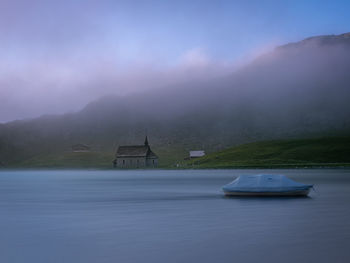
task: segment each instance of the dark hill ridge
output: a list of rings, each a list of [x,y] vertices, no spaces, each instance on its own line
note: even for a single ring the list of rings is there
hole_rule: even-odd
[[[286,44],[279,47],[277,48],[285,48],[298,47],[308,45],[315,45],[313,44],[320,45],[350,45],[350,32],[338,35],[325,35],[310,37],[298,42]]]
[[[207,81],[192,82],[170,88],[150,91],[146,93],[126,97],[110,96],[91,103],[78,113],[55,116],[45,116],[31,120],[18,121],[0,125],[0,159],[4,165],[12,165],[41,156],[59,154],[69,150],[73,144],[82,143],[89,145],[92,151],[113,153],[118,145],[138,144],[147,131],[152,147],[156,153],[163,153],[171,159],[171,153],[177,153],[173,159],[180,158],[180,154],[194,148],[204,149],[208,152],[219,150],[231,146],[252,141],[287,138],[348,134],[350,130],[350,107],[348,102],[350,98],[350,77],[348,71],[350,67],[350,56],[349,33],[337,36],[326,36],[310,38],[297,43],[286,45],[258,58],[250,64],[228,76]],[[158,154],[161,162],[162,156]]]

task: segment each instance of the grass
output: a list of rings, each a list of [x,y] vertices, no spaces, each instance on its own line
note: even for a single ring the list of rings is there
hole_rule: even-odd
[[[155,148],[153,149],[159,157],[159,168],[176,168],[176,164],[179,164],[179,168],[266,168],[284,168],[307,167],[336,167],[343,166],[350,167],[350,137],[334,137],[310,139],[279,140],[258,142],[240,145],[218,152],[211,153],[204,157],[188,161],[183,160],[188,154],[184,147],[178,146]],[[112,164],[115,154],[112,152],[64,152],[48,154],[38,155],[6,168],[87,168],[112,169]]]
[[[63,153],[52,154],[44,155],[39,155],[32,158],[19,163],[16,167],[31,168],[104,168],[104,169],[112,167],[112,162],[114,158],[114,153],[98,152],[65,152]]]
[[[287,168],[298,167],[306,167],[327,166],[331,167],[338,166],[350,166],[350,137],[332,137],[330,138],[304,139],[294,140],[281,140],[258,142],[246,144],[231,148],[218,152],[213,153],[201,158],[193,160],[187,162],[185,166],[197,168],[233,168],[256,167],[265,167],[278,168],[283,167]]]

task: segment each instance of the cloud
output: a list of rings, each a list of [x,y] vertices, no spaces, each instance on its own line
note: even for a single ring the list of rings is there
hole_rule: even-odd
[[[212,28],[208,25],[213,23],[205,16],[206,12],[198,12],[198,8],[203,8],[197,5],[192,6],[196,16],[189,12],[187,1],[179,5],[172,5],[164,4],[159,10],[150,4],[136,4],[129,1],[97,1],[93,0],[59,1],[34,0],[30,1],[20,0],[1,0],[0,8],[0,122],[38,116],[42,114],[55,114],[79,110],[91,101],[108,94],[127,95],[159,88],[166,89],[178,84],[200,79],[204,81],[211,78],[228,74],[251,58],[242,57],[237,63],[226,59],[239,50],[239,42],[232,31],[224,32],[227,38],[222,39],[216,34],[223,33],[225,26],[217,31],[217,25]],[[212,10],[204,8],[208,14],[215,14]],[[243,50],[251,48],[245,42]],[[210,4],[213,9],[218,5]],[[202,22],[210,23],[205,27]],[[241,27],[237,35],[242,34]],[[230,19],[232,14],[228,12]]]
[[[204,49],[200,48],[195,48],[193,49],[187,50],[180,58],[180,62],[179,64],[186,67],[204,67],[208,66],[211,62],[207,54],[205,54]]]
[[[5,0],[0,3],[0,123],[16,119],[30,118],[45,114],[58,114],[78,110],[91,101],[109,94],[126,95],[158,88],[166,88],[179,83],[201,78],[208,78],[228,71],[229,66],[222,62],[213,60],[202,48],[192,48],[182,47],[177,50],[169,50],[169,54],[156,51],[161,47],[159,43],[150,42],[155,47],[148,47],[142,40],[138,26],[124,16],[122,4],[106,3],[102,5],[95,1],[66,1],[62,3],[42,0],[24,1],[11,1]],[[146,39],[149,35],[143,34]]]
[[[79,110],[91,101],[110,94],[115,94],[121,96],[143,92],[153,89],[161,88],[166,89],[180,83],[200,79],[205,80],[229,72],[232,64],[212,60],[200,49],[190,49],[179,56],[178,63],[171,65],[158,62],[136,61],[125,64],[119,62],[118,57],[108,57],[103,54],[96,53],[92,54],[84,53],[71,57],[69,52],[64,56],[52,55],[48,57],[40,57],[36,60],[32,58],[25,59],[21,58],[21,62],[11,59],[4,61],[0,61],[0,121],[7,121],[15,119],[30,118],[45,114],[57,114]]]

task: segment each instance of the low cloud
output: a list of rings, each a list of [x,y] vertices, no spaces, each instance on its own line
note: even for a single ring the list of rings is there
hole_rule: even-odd
[[[95,56],[84,54],[84,56],[70,56],[58,57],[54,55],[43,57],[36,61],[32,58],[20,61],[10,60],[0,62],[1,73],[0,78],[0,121],[4,122],[16,119],[30,118],[45,114],[59,114],[79,110],[91,101],[110,94],[115,94],[121,96],[142,92],[152,89],[162,88],[166,89],[179,83],[186,82],[198,79],[204,80],[230,72],[233,68],[232,64],[213,60],[201,49],[195,48],[180,54],[176,64],[168,65],[164,63],[142,62],[119,63],[118,58],[109,58],[105,56]]]

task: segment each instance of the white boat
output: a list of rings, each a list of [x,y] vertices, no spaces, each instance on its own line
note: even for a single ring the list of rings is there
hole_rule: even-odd
[[[270,175],[263,174],[259,175],[242,175],[238,177],[230,183],[222,187],[223,192],[228,196],[307,196],[313,186],[308,184],[299,183],[292,180],[283,175]]]

